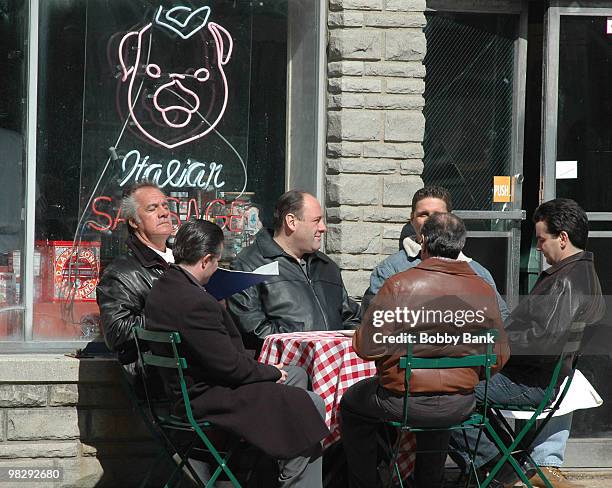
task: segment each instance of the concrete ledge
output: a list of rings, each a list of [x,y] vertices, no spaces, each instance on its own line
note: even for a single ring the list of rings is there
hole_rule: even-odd
[[[53,458],[76,457],[78,454],[78,444],[75,442],[5,442],[0,445],[0,458],[6,459],[25,458]]]
[[[58,354],[14,354],[0,356],[0,383],[59,383],[94,382],[115,383],[119,381],[121,373],[118,361],[114,358],[105,357],[77,359]]]
[[[608,437],[603,438],[570,438],[567,444],[565,456],[564,469],[569,468],[579,468],[580,472],[590,469],[600,470],[602,468],[609,468],[612,457],[612,443]]]

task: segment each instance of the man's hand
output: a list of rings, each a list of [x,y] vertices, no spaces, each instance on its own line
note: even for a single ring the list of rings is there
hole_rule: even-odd
[[[284,366],[283,362],[273,365],[275,367],[281,372],[281,378],[278,379],[276,383],[281,383],[281,384],[285,382],[287,378],[288,374],[284,369],[282,369]]]

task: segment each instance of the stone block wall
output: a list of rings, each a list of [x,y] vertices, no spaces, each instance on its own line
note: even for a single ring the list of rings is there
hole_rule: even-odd
[[[144,424],[137,413],[132,411],[129,401],[123,390],[118,362],[113,359],[76,359],[58,355],[41,354],[35,355],[0,356],[0,467],[49,468],[63,468],[64,477],[62,482],[43,484],[49,487],[123,487],[137,486],[157,452]],[[29,486],[36,487],[42,484],[20,482],[17,486],[25,488]]]
[[[412,196],[422,185],[424,117],[422,113],[425,69],[422,63],[427,49],[423,29],[425,22],[425,0],[329,0],[328,27],[328,51],[326,189],[326,208],[328,227],[326,250],[343,270],[343,276],[350,295],[360,297],[368,286],[370,270],[388,254],[397,251],[400,230],[409,217]]]

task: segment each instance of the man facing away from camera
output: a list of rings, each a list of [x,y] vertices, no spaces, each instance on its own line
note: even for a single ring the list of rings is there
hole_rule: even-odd
[[[203,419],[244,439],[272,457],[280,460],[279,488],[322,488],[321,441],[329,432],[324,422],[325,410],[324,402],[317,394],[306,391],[307,373],[297,366],[269,365],[257,362],[245,349],[239,332],[228,312],[204,287],[217,268],[223,249],[223,232],[216,224],[203,220],[193,220],[182,225],[177,234],[173,250],[176,263],[154,284],[146,303],[145,312],[147,329],[159,331],[179,331],[182,340],[178,347],[188,366],[184,373],[194,417]],[[176,374],[166,373],[162,378],[177,415],[184,414],[180,385]],[[168,352],[159,349],[160,345],[150,344],[154,353],[163,354]]]
[[[407,344],[384,343],[382,337],[414,335],[414,357],[458,357],[483,353],[485,346],[464,339],[466,332],[470,336],[485,329],[496,329],[498,334],[495,350],[497,361],[494,370],[501,368],[509,354],[495,291],[467,262],[458,259],[466,239],[466,229],[460,218],[450,213],[432,213],[422,227],[421,260],[417,265],[386,280],[366,312],[361,326],[354,335],[353,344],[356,353],[364,359],[376,361],[377,376],[357,382],[343,396],[340,409],[342,436],[349,466],[350,488],[372,488],[377,486],[377,430],[382,422],[402,420],[405,393],[404,372],[399,366],[399,358],[407,352]],[[462,421],[473,411],[476,400],[474,390],[484,372],[476,368],[455,368],[443,370],[414,369],[411,373],[408,411],[409,424],[414,426],[443,428]],[[450,432],[446,430],[417,433],[417,450],[426,452],[417,454],[414,476],[417,488],[436,488],[442,486]],[[393,315],[397,310],[421,311],[424,315],[409,322],[403,314]],[[455,337],[456,341],[448,341],[446,337]],[[450,314],[452,319],[441,321]],[[428,319],[430,311],[434,319]]]

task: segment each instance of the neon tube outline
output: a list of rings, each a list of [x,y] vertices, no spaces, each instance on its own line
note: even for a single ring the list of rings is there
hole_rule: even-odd
[[[219,123],[224,114],[227,107],[228,98],[229,94],[227,78],[222,67],[230,61],[233,50],[233,40],[230,33],[222,26],[213,22],[208,22],[208,28],[216,42],[217,50],[217,60],[220,67],[219,71],[223,82],[224,97],[222,106],[218,116],[205,131],[197,134],[184,140],[170,144],[162,141],[147,132],[135,116],[131,100],[128,100],[128,106],[132,119],[143,135],[144,135],[154,142],[166,148],[171,149],[204,137]],[[140,63],[142,40],[144,35],[151,27],[153,23],[148,23],[144,28],[139,31],[128,32],[121,40],[119,46],[119,59],[122,70],[122,80],[124,83]],[[138,35],[138,47],[136,50],[136,58],[133,66],[128,68],[123,56],[123,47],[128,38]],[[161,115],[170,127],[177,128],[185,126],[191,119],[191,111],[187,121],[183,125],[170,123],[165,115],[164,110]],[[223,57],[224,45],[223,35],[224,33],[228,41],[228,49],[227,54]],[[135,77],[135,73],[130,79],[128,89],[128,93],[132,93]],[[195,96],[199,107],[199,98],[195,93],[190,90],[185,91]],[[159,88],[154,96],[154,104],[158,103],[156,98],[160,90]]]
[[[163,8],[164,7],[160,6],[155,18],[155,22],[171,30],[185,40],[192,36],[206,24],[211,12],[210,7],[206,6],[201,7],[194,11],[182,22],[177,19],[169,16],[177,10],[186,11],[190,11],[191,8],[184,6],[176,6],[166,12],[165,17],[168,21],[177,24],[180,28],[184,29],[194,16],[203,11],[206,11],[206,15],[201,25],[197,26],[190,32],[186,35],[168,23],[160,19]]]

